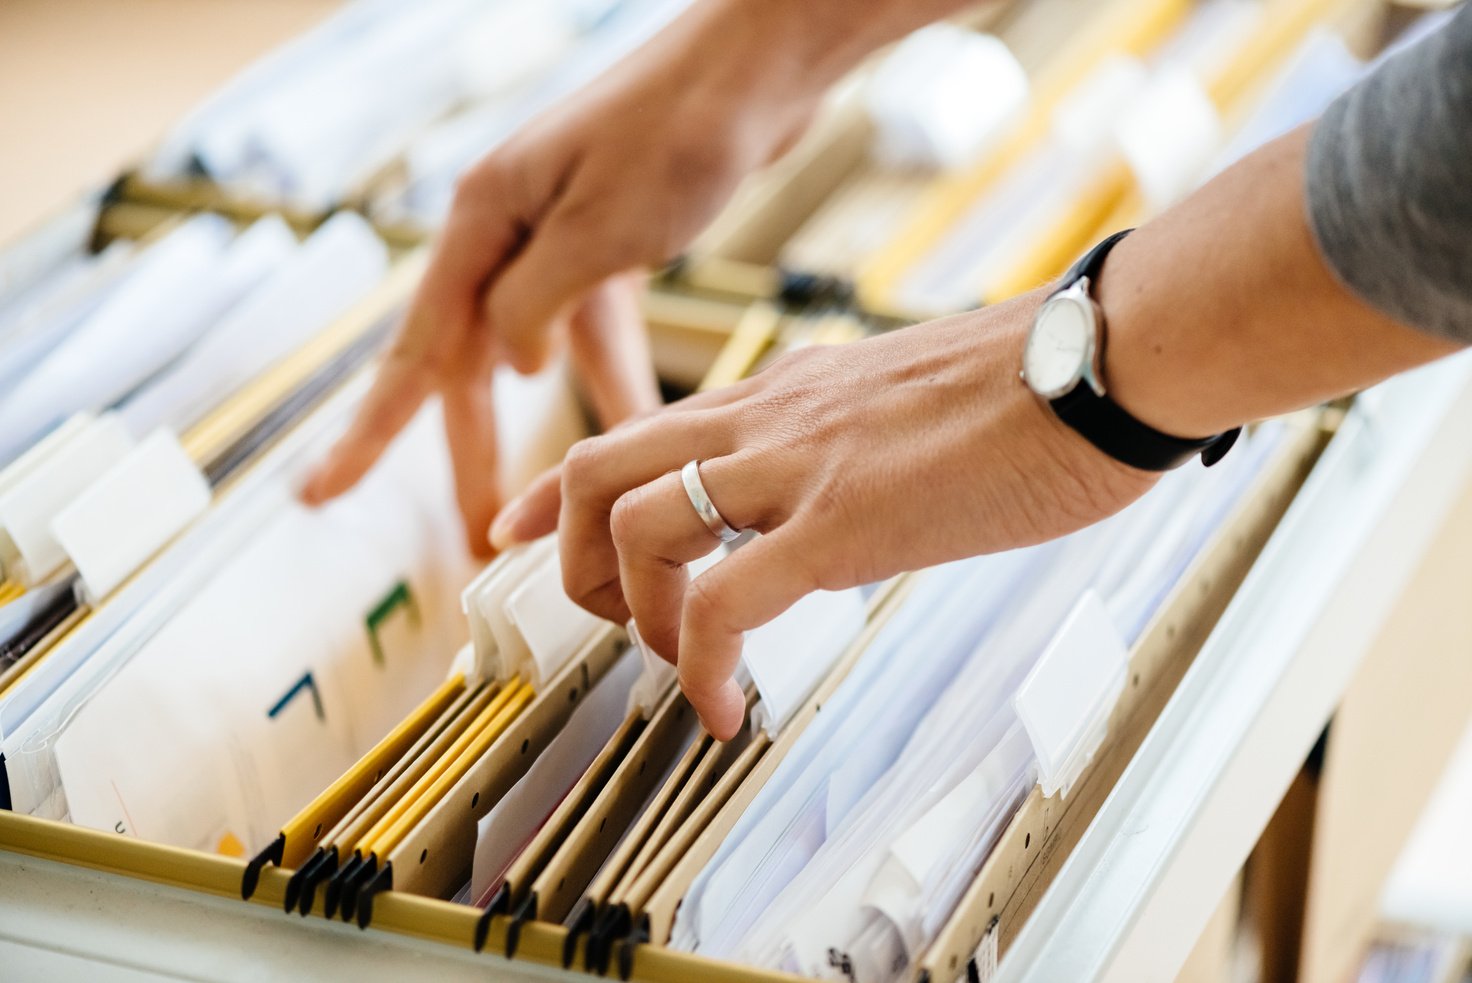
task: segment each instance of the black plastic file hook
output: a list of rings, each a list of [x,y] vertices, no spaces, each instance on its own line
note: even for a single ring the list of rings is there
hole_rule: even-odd
[[[374,880],[378,870],[377,857],[369,856],[353,874],[351,878],[344,881],[340,900],[340,913],[343,921],[348,922],[352,920],[356,910],[360,891],[370,882]]]
[[[360,929],[366,929],[371,921],[375,894],[392,889],[393,866],[389,862],[367,883],[359,889],[356,904],[356,921]]]
[[[624,903],[613,906],[605,906],[601,912],[589,938],[585,952],[585,969],[605,976],[610,964],[614,943],[628,933],[631,925],[629,908]]]
[[[336,849],[319,849],[318,853],[293,876],[287,885],[285,905],[288,912],[295,906],[304,917],[310,913],[314,904],[318,885],[337,871],[339,859]]]
[[[518,946],[522,927],[526,921],[535,920],[537,908],[537,896],[534,891],[527,897],[515,911],[507,928],[505,954],[508,959],[513,958]]]
[[[618,962],[619,976],[621,980],[626,981],[632,977],[635,952],[639,946],[649,941],[651,936],[648,915],[641,917],[620,945]]]
[[[576,954],[578,940],[583,933],[591,932],[594,926],[595,906],[591,899],[582,896],[574,906],[564,923],[568,930],[563,940],[562,963],[563,968],[571,967]]]
[[[324,917],[331,918],[337,915],[346,885],[357,875],[364,862],[360,854],[355,853],[350,859],[330,876],[324,894]]]
[[[283,860],[287,837],[282,833],[268,846],[247,863],[242,876],[241,890],[242,898],[248,900],[253,894],[258,886],[261,870],[268,863],[279,866]]]
[[[510,903],[510,885],[503,881],[484,909],[477,921],[474,932],[473,943],[475,951],[479,952],[483,950],[489,934],[493,918],[499,914],[504,914],[508,911]]]

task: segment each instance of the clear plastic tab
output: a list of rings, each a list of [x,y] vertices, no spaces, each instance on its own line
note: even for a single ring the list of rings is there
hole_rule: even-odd
[[[1123,687],[1128,670],[1128,650],[1100,595],[1092,589],[1083,594],[1017,692],[1014,706],[1033,744],[1039,768],[1039,782],[1045,795],[1067,794],[1104,739],[1110,713]]]

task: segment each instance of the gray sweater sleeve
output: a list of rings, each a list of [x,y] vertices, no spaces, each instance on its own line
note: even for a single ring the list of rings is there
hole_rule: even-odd
[[[1330,106],[1313,132],[1308,153],[1306,195],[1310,224],[1328,265],[1349,288],[1372,305],[1403,323],[1472,343],[1472,4],[1464,4],[1440,30],[1391,58]]]

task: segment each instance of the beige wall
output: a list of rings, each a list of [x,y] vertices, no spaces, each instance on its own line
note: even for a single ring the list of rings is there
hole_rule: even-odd
[[[0,0],[0,244],[38,223],[81,193],[100,185],[143,154],[171,124],[241,68],[284,39],[320,21],[342,0]]]

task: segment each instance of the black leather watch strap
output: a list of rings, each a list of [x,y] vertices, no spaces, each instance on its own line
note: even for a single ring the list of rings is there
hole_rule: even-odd
[[[1239,437],[1241,428],[1234,428],[1221,434],[1201,439],[1183,438],[1164,433],[1135,418],[1106,395],[1097,394],[1087,381],[1082,380],[1071,390],[1049,402],[1059,417],[1101,451],[1130,466],[1149,471],[1171,470],[1199,454],[1205,466],[1211,466],[1223,458]],[[1127,229],[1108,236],[1093,247],[1070,268],[1059,284],[1058,290],[1068,289],[1086,276],[1093,287],[1111,249],[1133,230]],[[1101,335],[1106,328],[1102,323],[1099,327]]]
[[[1092,281],[1096,279],[1113,247],[1132,232],[1132,228],[1115,232],[1099,242],[1075,262],[1064,275],[1056,290],[1067,289],[1086,276]]]
[[[1186,439],[1163,433],[1135,418],[1106,395],[1101,397],[1084,381],[1071,391],[1051,401],[1055,414],[1103,452],[1130,466],[1149,471],[1165,471],[1173,469],[1199,454],[1207,467],[1213,465],[1228,452],[1240,434],[1240,427],[1205,439]]]

